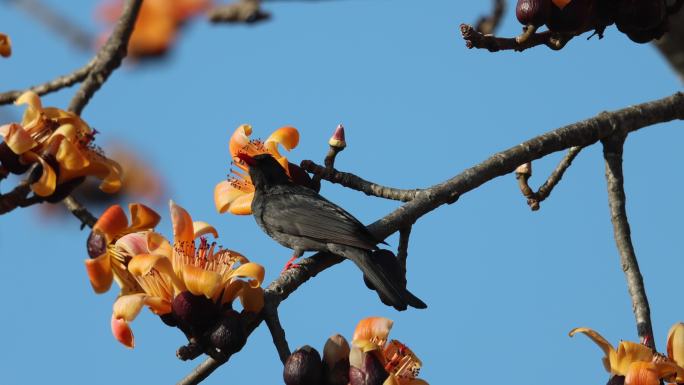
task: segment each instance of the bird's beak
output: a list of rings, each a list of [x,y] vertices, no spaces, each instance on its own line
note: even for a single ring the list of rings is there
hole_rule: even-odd
[[[245,163],[249,166],[253,166],[257,163],[256,162],[253,157],[245,153],[241,153],[243,152],[236,154],[236,157]]]

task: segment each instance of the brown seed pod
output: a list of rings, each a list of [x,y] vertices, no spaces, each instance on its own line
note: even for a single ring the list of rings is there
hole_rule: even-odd
[[[532,25],[537,27],[546,24],[550,13],[551,0],[518,0],[516,8],[516,16],[520,23],[526,26]]]
[[[595,0],[553,0],[550,9],[550,14],[546,24],[551,31],[567,33],[576,32],[586,26],[591,19],[594,11]]]
[[[286,385],[320,385],[322,373],[322,364],[320,354],[312,347],[307,345],[293,352],[288,358],[285,364],[283,374],[283,378]]]
[[[667,15],[667,8],[664,0],[619,0],[616,10],[615,20],[617,28],[622,32],[625,33],[655,29],[663,23]]]
[[[209,343],[215,348],[226,354],[232,354],[241,350],[245,344],[247,339],[240,314],[233,310],[228,310],[222,315],[221,319],[209,336]]]

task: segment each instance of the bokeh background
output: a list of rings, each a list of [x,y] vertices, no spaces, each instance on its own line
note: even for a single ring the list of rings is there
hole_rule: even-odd
[[[126,64],[111,77],[86,108],[82,117],[100,131],[97,142],[122,141],[159,171],[166,184],[166,198],[155,206],[164,218],[158,230],[171,236],[166,199],[173,198],[196,218],[217,225],[222,245],[239,251],[267,267],[266,284],[276,277],[291,252],[265,237],[251,218],[217,214],[212,200],[213,188],[229,171],[228,138],[238,124],[252,123],[256,137],[266,138],[275,128],[291,124],[301,131],[301,144],[288,155],[293,162],[309,158],[322,163],[333,128],[340,122],[346,125],[348,147],[338,158],[336,167],[379,183],[406,188],[425,187],[448,178],[498,152],[546,131],[613,109],[670,95],[682,85],[653,46],[634,44],[611,26],[603,40],[577,38],[559,53],[541,47],[521,53],[466,50],[458,29],[460,22],[472,23],[491,8],[490,1],[333,0],[329,1],[276,1],[264,3],[273,20],[252,26],[212,25],[200,18],[187,24],[165,60]],[[409,252],[408,287],[429,304],[428,310],[399,312],[386,307],[363,284],[360,273],[350,262],[338,265],[305,284],[279,308],[291,349],[308,343],[320,350],[329,334],[341,333],[350,338],[357,321],[376,314],[396,321],[391,336],[409,345],[425,361],[421,377],[432,383],[601,384],[607,380],[599,349],[585,337],[567,338],[570,328],[592,326],[615,344],[621,339],[637,339],[633,314],[612,236],[600,144],[584,150],[538,213],[529,211],[512,175],[499,178],[422,218],[413,228]],[[49,217],[37,207],[16,210],[0,218],[0,336],[0,381],[4,384],[64,383],[75,384],[174,384],[200,362],[179,362],[174,350],[186,342],[180,331],[166,327],[146,309],[132,325],[138,345],[131,352],[112,339],[109,322],[116,289],[102,296],[92,293],[83,264],[87,231],[80,231],[77,219]],[[679,276],[684,269],[681,244],[684,185],[681,178],[682,122],[674,122],[631,134],[625,147],[625,184],[633,238],[651,304],[656,343],[662,350],[669,326],[684,319]],[[92,57],[5,0],[0,3],[0,30],[12,36],[14,52],[10,59],[0,60],[0,90],[20,89],[78,69]],[[207,380],[206,384],[282,384],[282,367],[266,327],[261,327],[251,336],[246,347]],[[325,183],[321,192],[369,224],[399,205]],[[94,35],[106,29],[92,18],[98,2],[42,0]],[[540,185],[563,154],[558,154],[534,163],[533,187]],[[74,88],[44,97],[44,104],[66,108]],[[510,6],[499,34],[513,36],[521,29]],[[1,122],[17,121],[24,108],[0,107]],[[3,180],[3,192],[13,185]],[[387,241],[396,248],[396,235]]]

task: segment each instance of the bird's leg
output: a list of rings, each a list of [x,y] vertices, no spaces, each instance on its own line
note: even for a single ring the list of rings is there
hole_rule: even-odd
[[[295,250],[292,257],[285,265],[281,273],[286,271],[290,269],[291,268],[297,268],[301,266],[299,265],[294,263],[295,260],[300,257],[303,253],[303,252],[296,250]]]

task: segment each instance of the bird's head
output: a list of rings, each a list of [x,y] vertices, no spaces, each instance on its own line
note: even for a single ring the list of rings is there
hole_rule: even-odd
[[[290,180],[285,170],[276,159],[267,153],[254,156],[251,156],[245,153],[240,153],[236,156],[242,161],[249,166],[249,174],[255,188],[258,189],[262,187],[290,183]]]

